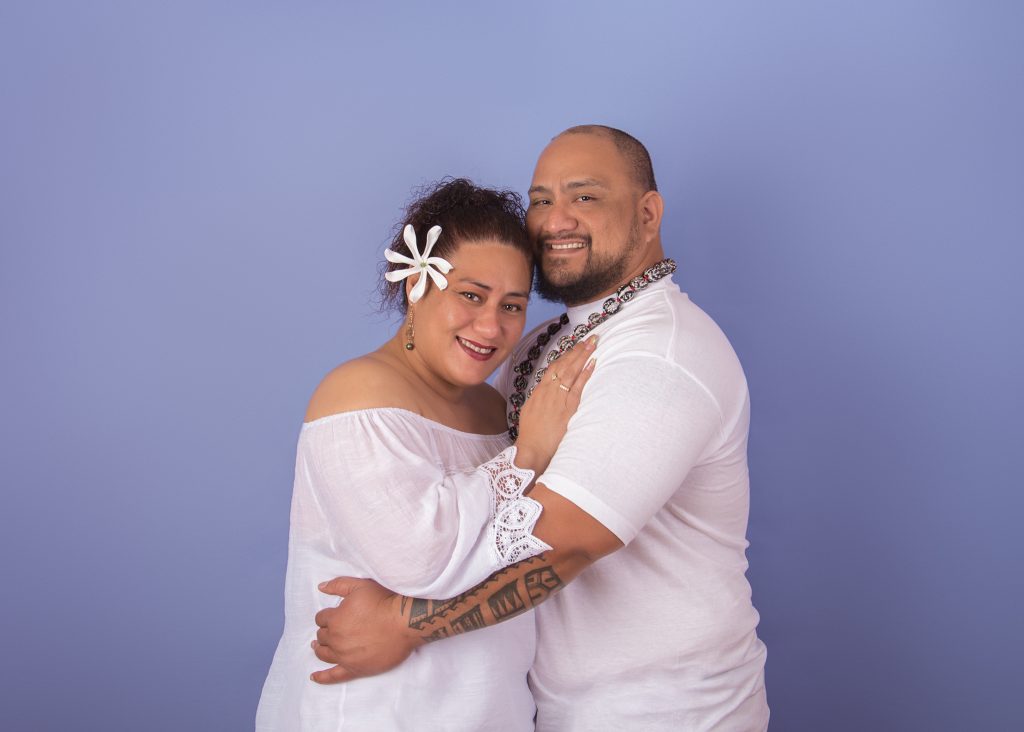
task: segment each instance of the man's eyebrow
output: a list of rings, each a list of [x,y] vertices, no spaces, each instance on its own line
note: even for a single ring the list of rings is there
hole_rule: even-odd
[[[595,178],[581,178],[583,179],[572,180],[565,184],[566,190],[574,190],[582,188],[600,188],[604,189],[608,187],[600,180]],[[529,189],[528,193],[532,195],[536,193],[545,194],[550,194],[550,189],[542,185],[534,185]]]
[[[590,188],[594,187],[601,188],[606,188],[603,182],[597,179],[591,178],[584,178],[586,179],[573,180],[566,184],[566,188],[571,190],[585,187]]]

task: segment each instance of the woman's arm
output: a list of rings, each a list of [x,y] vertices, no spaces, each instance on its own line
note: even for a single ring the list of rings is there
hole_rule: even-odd
[[[511,468],[512,448],[470,471],[451,474],[436,460],[433,434],[405,411],[375,410],[344,414],[305,428],[302,470],[307,470],[311,497],[293,510],[293,530],[301,530],[303,543],[313,543],[318,554],[343,560],[359,574],[404,593],[425,597],[447,597],[475,584],[500,567],[548,548],[531,535],[540,507],[522,494],[533,478],[533,473]],[[510,514],[525,518],[517,523],[506,520]]]
[[[389,385],[378,364],[359,363],[360,375],[348,368],[326,379],[311,402],[311,415],[323,413],[325,401],[342,412],[337,417],[306,426],[309,476],[319,514],[326,523],[328,550],[355,561],[368,577],[397,591],[420,597],[449,597],[479,582],[491,572],[550,548],[531,534],[542,507],[524,495],[536,473],[547,466],[579,402],[579,395],[591,372],[582,368],[593,349],[591,344],[560,364],[560,371],[572,388],[560,389],[556,383],[538,389],[523,415],[523,434],[518,444],[466,473],[448,474],[437,462],[431,436],[410,426],[407,414],[365,409],[364,403]],[[390,389],[391,398],[403,402],[398,389]]]

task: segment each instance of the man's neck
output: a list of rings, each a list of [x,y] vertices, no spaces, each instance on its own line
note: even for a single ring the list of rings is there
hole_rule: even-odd
[[[564,301],[564,305],[568,308],[573,308],[602,301],[615,294],[621,286],[629,282],[636,277],[642,275],[645,271],[665,258],[664,251],[659,243],[643,260],[629,270],[626,275],[613,287],[605,291],[598,295],[583,301],[575,302]]]

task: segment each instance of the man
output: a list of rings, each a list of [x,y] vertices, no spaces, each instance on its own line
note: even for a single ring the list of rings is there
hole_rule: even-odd
[[[365,580],[338,579],[321,588],[347,598],[340,608],[321,611],[315,652],[322,660],[339,665],[313,676],[324,684],[381,672],[397,664],[419,645],[498,622],[538,606],[538,650],[529,681],[538,706],[538,730],[644,729],[649,730],[764,730],[769,719],[762,672],[766,652],[755,631],[758,620],[746,578],[748,392],[742,369],[724,334],[671,280],[659,236],[663,207],[646,148],[624,132],[592,124],[565,130],[548,145],[538,160],[530,192],[527,227],[539,257],[541,295],[568,305],[568,323],[547,340],[544,326],[523,341],[498,386],[509,394],[513,420],[536,377],[557,379],[557,359],[549,363],[545,352],[566,350],[591,333],[600,337],[596,368],[556,455],[529,494],[544,507],[533,534],[553,549],[502,570],[458,598],[434,603],[400,598]]]

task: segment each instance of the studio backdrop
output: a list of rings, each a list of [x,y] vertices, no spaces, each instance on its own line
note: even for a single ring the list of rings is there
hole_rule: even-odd
[[[561,128],[591,121],[623,128],[648,144],[666,206],[663,237],[683,289],[723,327],[744,364],[752,395],[750,577],[768,651],[767,683],[773,731],[1021,730],[1021,530],[1021,251],[1024,240],[1024,5],[1012,2],[450,2],[39,2],[0,9],[0,583],[0,728],[7,730],[248,730],[282,624],[284,567],[295,442],[309,395],[328,369],[385,341],[399,325],[372,304],[382,252],[414,188],[450,174],[525,192],[537,154]],[[529,322],[558,313],[555,305],[533,302]]]

